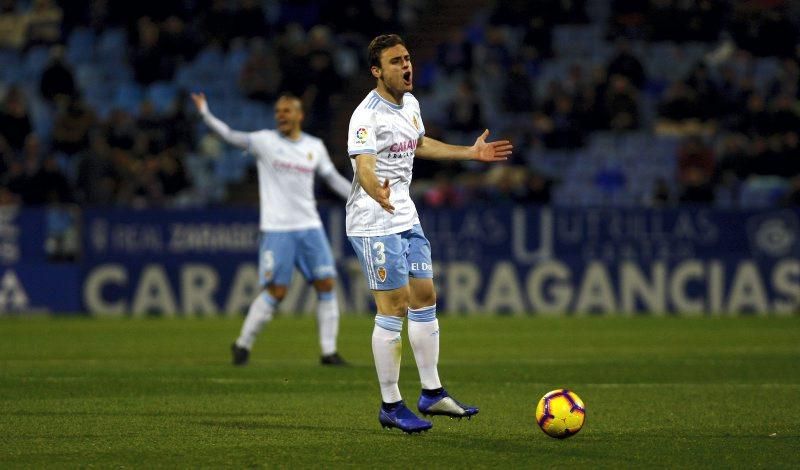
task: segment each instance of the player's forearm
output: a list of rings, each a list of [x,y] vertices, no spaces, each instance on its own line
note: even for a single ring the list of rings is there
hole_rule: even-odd
[[[226,124],[215,116],[206,108],[201,113],[203,120],[208,127],[225,141],[230,144],[243,149],[247,149],[249,146],[249,138],[248,133],[233,130]]]
[[[378,201],[377,193],[381,185],[375,172],[375,161],[374,157],[364,156],[359,155],[357,158],[356,176],[360,185],[370,197]]]
[[[465,146],[448,144],[425,136],[421,144],[416,148],[415,156],[425,159],[438,160],[470,160],[475,158],[474,148]]]
[[[351,182],[334,170],[323,176],[329,188],[344,199],[348,199],[351,189]]]

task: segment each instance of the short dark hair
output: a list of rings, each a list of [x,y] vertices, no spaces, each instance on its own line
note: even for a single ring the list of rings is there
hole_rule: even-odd
[[[405,43],[399,35],[395,34],[384,34],[376,37],[371,41],[368,47],[368,58],[370,67],[374,66],[379,67],[381,66],[380,59],[382,51],[399,44],[405,46]]]
[[[296,101],[299,105],[299,106],[302,112],[303,108],[303,102],[301,98],[294,94],[290,92],[282,92],[278,97],[276,101],[283,99],[285,100]]]

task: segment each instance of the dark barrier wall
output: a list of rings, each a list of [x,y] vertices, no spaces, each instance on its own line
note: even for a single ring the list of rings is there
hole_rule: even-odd
[[[584,209],[501,207],[490,206],[460,210],[424,210],[422,224],[432,244],[440,310],[456,313],[561,315],[568,314],[763,314],[786,315],[800,313],[800,211],[743,212],[700,209],[647,210],[643,209]],[[103,315],[195,315],[236,314],[246,309],[257,289],[257,211],[253,209],[181,210],[78,210],[65,208],[22,211],[4,208],[0,213],[0,312],[41,311]],[[321,209],[340,270],[339,296],[345,312],[371,312],[370,295],[344,231],[343,208]],[[293,313],[311,312],[316,301],[313,291],[297,277],[280,309]]]

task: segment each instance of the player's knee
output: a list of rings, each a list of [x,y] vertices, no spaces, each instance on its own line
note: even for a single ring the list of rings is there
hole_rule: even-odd
[[[327,279],[322,279],[314,281],[314,286],[317,292],[322,293],[329,292],[333,291],[335,284],[335,280],[332,278],[325,278]]]
[[[437,300],[435,292],[431,291],[416,295],[412,302],[410,304],[410,308],[417,309],[431,306],[436,304],[436,300]]]
[[[389,304],[388,312],[386,313],[396,316],[406,316],[410,303],[408,297],[400,297],[398,298],[394,298]]]
[[[286,295],[288,289],[287,286],[277,285],[271,285],[267,287],[268,293],[279,303]]]

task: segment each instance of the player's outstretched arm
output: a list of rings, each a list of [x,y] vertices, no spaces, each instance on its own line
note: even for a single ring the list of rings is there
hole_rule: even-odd
[[[365,191],[371,197],[385,210],[393,215],[395,209],[390,200],[390,191],[388,178],[382,182],[379,181],[375,172],[377,156],[369,154],[359,154],[354,157],[356,162],[356,176],[361,186]]]
[[[248,133],[237,131],[230,129],[228,125],[214,116],[210,111],[204,93],[192,93],[191,96],[196,108],[201,115],[205,123],[219,136],[228,143],[245,150],[249,148],[250,141]]]
[[[336,171],[336,169],[332,167],[332,169],[325,173],[319,175],[326,183],[331,190],[344,199],[348,199],[351,189],[351,182]]]
[[[507,160],[508,156],[512,154],[513,146],[509,140],[503,140],[491,142],[485,142],[489,134],[488,128],[480,135],[472,146],[451,145],[426,136],[421,139],[416,150],[415,155],[420,158],[438,160],[448,159],[465,160],[475,160],[487,162],[494,162]]]

